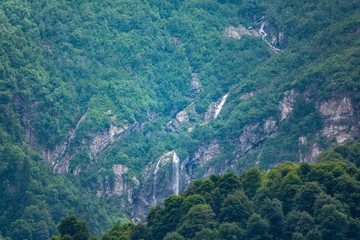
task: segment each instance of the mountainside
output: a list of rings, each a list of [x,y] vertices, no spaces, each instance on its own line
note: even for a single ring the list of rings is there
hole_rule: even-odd
[[[359,1],[347,0],[314,1],[206,0],[131,1],[117,0],[72,1],[68,0],[4,0],[0,4],[0,149],[2,157],[0,170],[1,188],[0,230],[2,235],[11,236],[12,224],[22,221],[19,228],[35,232],[34,226],[41,223],[39,218],[22,216],[24,209],[44,203],[51,207],[53,198],[59,204],[64,201],[80,204],[77,208],[70,204],[62,208],[63,212],[47,214],[52,223],[48,235],[56,233],[55,224],[63,217],[72,213],[76,208],[80,218],[109,226],[122,214],[107,209],[113,205],[130,220],[138,221],[144,219],[151,206],[162,203],[169,195],[183,192],[194,180],[231,171],[238,174],[255,166],[262,170],[267,170],[287,161],[298,162],[313,162],[320,153],[336,145],[357,139],[360,129],[359,118],[360,24]],[[31,185],[24,188],[32,195],[43,195],[35,201],[13,193],[22,193],[25,181]],[[21,206],[8,212],[7,205],[15,206],[20,196],[25,201]],[[87,215],[91,208],[99,209],[97,216]],[[52,195],[51,188],[69,192]],[[99,226],[93,233],[97,235],[107,230]],[[45,188],[38,193],[37,183]],[[42,158],[48,167],[43,167]]]
[[[359,165],[359,142],[343,145],[322,153],[317,164],[302,163],[296,164],[289,162],[277,166],[268,172],[259,170],[255,168],[245,171],[238,177],[232,173],[227,173],[222,176],[212,174],[209,178],[202,180],[197,180],[185,191],[179,195],[172,195],[165,199],[163,208],[157,205],[151,209],[146,218],[146,224],[138,223],[115,224],[109,232],[99,239],[104,240],[150,240],[154,239],[175,240],[193,239],[198,240],[206,240],[211,239],[224,240],[261,239],[265,240],[276,239],[322,240],[359,239],[360,235],[359,207],[360,179],[360,171],[354,164]],[[74,239],[90,239],[85,227],[70,231],[62,226],[73,226],[69,219],[77,219],[73,215],[63,219],[58,227],[61,236],[56,236],[51,240],[60,240],[70,236]]]

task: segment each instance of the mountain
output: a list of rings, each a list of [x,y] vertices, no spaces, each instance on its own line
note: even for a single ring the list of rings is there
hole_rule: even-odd
[[[350,140],[356,140],[359,132],[359,1],[297,1],[227,0],[141,1],[105,0],[81,1],[57,0],[5,0],[0,3],[0,139],[2,192],[0,216],[3,220],[0,229],[3,236],[16,236],[10,231],[17,223],[24,231],[36,233],[33,225],[41,223],[34,216],[22,216],[24,208],[44,204],[50,209],[53,205],[51,199],[69,204],[59,208],[64,212],[48,214],[52,234],[56,231],[55,224],[64,216],[75,213],[95,225],[103,221],[92,234],[99,235],[123,213],[129,220],[143,221],[151,206],[162,203],[165,198],[174,193],[181,193],[197,179],[230,172],[238,174],[256,165],[261,170],[267,170],[287,161],[298,162],[313,162],[321,152]],[[42,196],[36,202],[22,196],[25,181],[34,187],[24,187],[32,195],[37,196],[40,187]],[[51,188],[66,190],[64,194],[52,195],[47,180],[53,184]],[[98,209],[99,214],[90,216],[89,209]],[[19,198],[24,200],[20,207],[16,207]],[[15,209],[8,212],[8,206]]]
[[[102,236],[101,240],[124,240],[153,239],[176,240],[193,239],[197,240],[214,239],[223,240],[232,239],[236,240],[249,239],[356,239],[360,238],[359,203],[360,188],[359,181],[360,172],[353,162],[358,163],[359,155],[359,142],[339,146],[321,154],[316,164],[303,163],[299,164],[288,162],[277,166],[268,172],[259,170],[255,168],[245,171],[238,177],[233,173],[227,173],[222,176],[213,174],[207,179],[196,180],[188,189],[179,195],[172,195],[165,199],[163,208],[157,205],[151,209],[146,218],[146,224],[138,223],[115,224],[110,231]],[[64,239],[69,235],[76,239],[79,235],[86,237],[86,227],[71,232],[62,226],[76,226],[68,219],[76,219],[75,215],[62,219],[58,228],[61,234],[51,240]]]

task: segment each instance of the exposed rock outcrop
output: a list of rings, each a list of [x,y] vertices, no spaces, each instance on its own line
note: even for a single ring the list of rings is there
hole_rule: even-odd
[[[138,188],[139,188],[140,184],[139,180],[134,176],[130,180],[123,176],[129,171],[129,169],[126,165],[120,164],[114,164],[112,168],[114,173],[115,181],[111,187],[111,190],[109,195],[107,196],[116,196],[125,197],[127,201],[127,204],[131,204],[134,202],[134,194]]]
[[[189,69],[191,73],[192,78],[191,85],[191,99],[195,99],[198,95],[200,92],[201,86],[202,88],[200,81],[198,77],[199,74],[195,72],[193,67],[189,66]]]
[[[208,109],[206,113],[201,115],[196,112],[194,102],[190,103],[187,107],[178,113],[177,112],[176,118],[169,121],[166,125],[169,130],[179,132],[180,130],[180,126],[183,125],[188,127],[188,132],[192,131],[194,126],[198,124],[197,122],[190,122],[189,115],[191,114],[196,117],[196,118],[201,119],[207,122],[218,117],[227,99],[228,95],[229,94],[226,94],[220,98],[216,101],[211,104]]]
[[[44,158],[48,166],[54,166],[53,168],[54,172],[60,174],[64,174],[69,172],[69,162],[72,156],[68,150],[68,147],[75,135],[77,129],[81,123],[82,122],[86,119],[87,115],[87,113],[85,113],[76,124],[75,126],[76,127],[69,130],[67,139],[62,143],[57,144],[54,149],[46,149],[42,150],[42,155]],[[77,173],[78,173],[82,170],[81,169],[77,169]],[[56,164],[56,160],[60,160],[57,162]]]
[[[254,29],[250,27],[247,30],[244,26],[240,25],[237,28],[230,26],[225,29],[224,33],[226,36],[234,38],[239,39],[244,35],[253,36],[260,36],[260,33],[258,32]]]
[[[357,120],[358,118],[355,113],[353,105],[350,97],[346,96],[340,98],[333,98],[326,101],[320,102],[317,106],[318,111],[320,112],[323,118],[324,123],[324,127],[321,134],[327,137],[331,139],[335,139],[337,144],[341,144],[349,140],[354,140],[356,135],[358,131],[359,125]]]
[[[348,97],[345,97],[341,98],[333,98],[326,101],[324,101],[320,103],[318,108],[325,120],[330,121],[334,121],[348,120],[352,118],[354,114],[354,110],[351,101],[352,100]]]
[[[190,66],[189,65],[189,70],[191,73],[192,78],[191,85],[191,89],[190,104],[187,106],[181,111],[176,114],[176,118],[171,120],[166,124],[167,128],[171,131],[179,132],[181,127],[179,126],[184,125],[188,127],[188,132],[191,132],[194,128],[189,126],[193,125],[196,125],[196,123],[191,123],[189,120],[189,115],[190,113],[199,118],[201,118],[201,116],[197,114],[195,108],[194,101],[199,94],[200,92],[201,86],[200,81],[198,77],[199,74],[194,72],[194,68]]]
[[[128,172],[129,170],[129,169],[126,165],[118,164],[114,164],[112,168],[115,177],[115,181],[113,185],[113,188],[110,194],[113,195],[121,196],[124,194],[125,186],[125,182],[122,176],[124,174]],[[130,202],[132,202],[131,196],[129,197]]]
[[[284,96],[282,100],[281,100],[279,104],[279,108],[281,112],[281,117],[280,121],[283,121],[293,109],[293,106],[295,102],[295,98],[297,94],[295,91],[295,89],[294,89],[284,92]]]
[[[176,115],[175,119],[170,120],[166,125],[169,130],[178,132],[180,131],[180,127],[181,125],[188,126],[194,125],[197,123],[191,123],[189,120],[189,114],[192,114],[197,116],[200,117],[198,114],[196,114],[194,103],[192,103],[189,105],[184,109],[178,113]]]
[[[271,117],[267,119],[261,124],[258,122],[244,126],[242,135],[238,139],[240,147],[235,153],[234,151],[234,155],[236,159],[240,158],[244,156],[250,151],[252,151],[256,149],[269,137],[275,134],[276,133],[277,125],[277,121],[273,118]]]
[[[249,92],[247,93],[243,93],[240,97],[241,100],[245,100],[254,96],[256,94],[253,92]]]
[[[100,198],[107,198],[112,202],[119,207],[126,208],[127,214],[131,214],[132,205],[134,201],[137,196],[137,192],[140,185],[140,181],[134,176],[130,178],[128,174],[130,170],[127,165],[119,164],[113,164],[112,169],[113,175],[112,173],[113,180],[109,180],[111,176],[107,175],[103,176],[99,176],[97,182],[93,183],[96,196]]]
[[[91,159],[95,159],[98,155],[100,153],[106,149],[111,143],[119,139],[130,131],[137,124],[132,124],[130,125],[124,125],[123,128],[112,125],[106,131],[99,133],[93,133],[93,137],[90,142],[83,141],[83,144],[87,145],[90,150],[90,155]],[[56,160],[58,160],[54,167],[54,172],[60,174],[65,174],[69,172],[69,166],[71,158],[81,149],[81,146],[71,152],[69,151],[68,146],[75,134],[75,130],[70,131],[68,139],[64,143],[56,145],[55,149],[48,149],[43,152],[44,159],[53,165]],[[77,126],[80,124],[78,122]]]
[[[319,145],[320,144],[314,143],[304,154],[300,152],[299,151],[300,158],[300,162],[305,162],[310,163],[314,162],[315,159],[320,155],[323,150]]]
[[[110,125],[110,128],[106,130],[103,132],[98,133],[94,133],[91,141],[89,144],[89,148],[91,153],[93,157],[96,157],[99,153],[103,151],[112,143],[120,138],[128,131],[135,127],[136,124],[128,124],[121,127],[119,127],[115,125]]]
[[[122,128],[114,124],[111,124],[110,127],[103,132],[91,133],[92,137],[90,140],[83,139],[82,142],[83,146],[79,146],[73,147],[70,151],[69,146],[71,145],[74,138],[77,130],[80,125],[87,117],[87,112],[77,122],[75,126],[68,131],[67,137],[65,141],[57,144],[54,148],[46,148],[44,147],[41,151],[42,156],[43,156],[46,163],[49,167],[53,167],[53,172],[60,174],[67,174],[69,171],[69,167],[71,159],[74,156],[84,148],[88,148],[90,151],[90,158],[94,159],[112,143],[130,132],[138,123],[130,124],[125,124]],[[81,170],[81,166],[76,166],[73,172],[76,176]],[[103,116],[111,114],[111,110],[107,110],[109,111],[103,112]],[[110,117],[115,121],[116,115]]]
[[[214,139],[208,143],[201,146],[194,155],[184,161],[183,169],[184,168],[185,169],[184,180],[185,184],[188,185],[196,178],[196,172],[201,171],[206,171],[204,175],[204,177],[210,176],[211,174],[216,173],[215,169],[210,166],[213,161],[220,154],[221,148],[219,144],[218,140]]]

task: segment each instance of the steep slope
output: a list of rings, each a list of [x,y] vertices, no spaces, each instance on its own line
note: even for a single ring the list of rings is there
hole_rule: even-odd
[[[93,234],[99,236],[109,229],[114,222],[118,221],[123,222],[125,218],[119,210],[112,208],[101,202],[92,195],[86,190],[74,185],[71,181],[50,172],[40,155],[31,150],[28,146],[14,145],[6,142],[0,149],[0,183],[2,187],[0,189],[0,216],[1,222],[0,227],[1,235],[10,237],[14,240],[19,239],[48,239],[53,235],[59,234],[56,227],[60,219],[68,215],[75,214],[88,221]]]
[[[2,1],[0,11],[1,22],[0,41],[1,60],[0,73],[1,129],[10,143],[22,147],[24,142],[42,155],[49,168],[85,189],[104,201],[120,208],[133,220],[143,219],[151,206],[173,193],[181,192],[195,180],[209,176],[214,173],[223,174],[229,171],[240,172],[256,165],[261,169],[269,169],[284,161],[311,162],[322,150],[357,138],[359,130],[359,17],[359,1],[307,1],[300,3],[276,1],[226,1],[204,0],[170,1],[59,1]]]
[[[312,164],[306,163],[296,164],[289,162],[277,166],[268,172],[259,170],[255,167],[243,172],[239,177],[232,173],[228,173],[221,176],[212,174],[209,178],[202,180],[197,180],[180,195],[172,195],[165,199],[164,207],[156,206],[151,209],[146,218],[147,224],[115,224],[111,230],[100,239],[143,239],[147,240],[156,239],[217,239],[221,240],[230,239],[240,240],[247,239],[359,239],[360,218],[359,200],[360,186],[359,179],[360,170],[349,162],[358,156],[359,142],[352,144],[342,145],[321,155],[320,160],[324,163]]]

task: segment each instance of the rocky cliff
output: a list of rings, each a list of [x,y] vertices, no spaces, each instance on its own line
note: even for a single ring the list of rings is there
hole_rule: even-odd
[[[334,90],[324,97],[317,95],[317,84],[293,84],[296,73],[289,76],[282,76],[281,71],[291,64],[294,69],[300,68],[302,59],[293,62],[282,59],[281,51],[286,50],[288,40],[284,32],[263,17],[258,18],[254,16],[253,26],[246,27],[240,24],[235,27],[229,26],[217,33],[218,39],[225,39],[218,47],[237,45],[236,54],[248,54],[250,44],[262,46],[250,54],[275,60],[268,65],[261,65],[265,70],[243,72],[232,69],[236,74],[231,75],[236,79],[220,90],[212,92],[211,83],[206,87],[205,77],[212,74],[226,78],[226,74],[217,69],[217,74],[209,65],[221,60],[223,65],[233,61],[222,56],[202,64],[188,56],[183,57],[187,65],[182,70],[186,76],[187,96],[177,107],[170,108],[167,114],[162,116],[152,113],[151,107],[142,110],[147,113],[131,123],[124,119],[119,120],[110,108],[94,116],[107,123],[95,131],[89,130],[78,134],[80,128],[86,124],[90,113],[84,111],[76,117],[68,131],[65,140],[57,143],[53,147],[37,144],[31,124],[32,114],[39,104],[35,101],[29,105],[24,104],[24,100],[20,97],[15,100],[25,131],[25,139],[27,143],[40,151],[47,165],[56,173],[64,175],[72,174],[82,179],[90,179],[87,188],[97,197],[126,210],[127,215],[134,221],[143,220],[150,207],[162,203],[165,198],[172,194],[179,194],[196,179],[208,177],[212,174],[223,174],[229,171],[239,172],[254,166],[267,170],[283,161],[313,162],[320,153],[328,148],[357,138],[360,129],[358,105],[352,91]],[[169,51],[185,48],[186,41],[177,36],[167,39],[175,45],[165,47]],[[155,146],[145,147],[143,152],[134,150],[121,155],[123,147],[157,144],[159,139],[161,147]],[[194,140],[188,147],[181,143],[183,139]],[[294,131],[291,138],[286,134],[298,127],[299,131]],[[128,136],[135,137],[130,140],[122,140]],[[191,54],[190,49],[180,54]],[[134,108],[141,108],[142,104],[136,105]],[[284,61],[280,67],[275,64]],[[245,63],[239,62],[239,69]],[[148,152],[154,153],[149,158]],[[117,111],[127,111],[121,108]],[[142,137],[136,138],[136,133]]]

